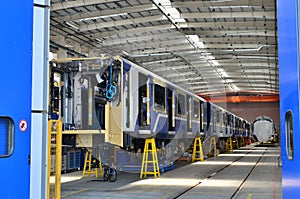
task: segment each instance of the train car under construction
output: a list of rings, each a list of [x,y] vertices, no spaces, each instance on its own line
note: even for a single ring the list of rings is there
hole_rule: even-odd
[[[120,57],[102,57],[96,58],[51,61],[49,118],[63,120],[63,144],[67,145],[73,140],[73,147],[102,147],[102,151],[107,148],[107,144],[112,144],[109,151],[116,151],[113,164],[124,165],[119,159],[126,160],[128,164],[133,164],[137,153],[143,151],[146,138],[155,138],[156,146],[161,150],[160,161],[164,167],[168,167],[190,147],[195,137],[201,137],[204,144],[209,145],[210,137],[215,137],[220,147],[224,149],[226,139],[233,136],[244,137],[249,137],[251,132],[250,123],[182,88],[145,69],[130,61]],[[140,164],[140,160],[136,158],[136,164]],[[210,147],[204,147],[207,153]]]

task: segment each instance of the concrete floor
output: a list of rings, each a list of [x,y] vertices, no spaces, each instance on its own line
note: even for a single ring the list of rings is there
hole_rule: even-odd
[[[62,181],[69,181],[62,184],[61,190],[61,198],[70,199],[96,199],[100,198],[115,199],[126,199],[130,198],[149,199],[167,199],[171,198],[190,199],[224,199],[228,198],[241,199],[278,199],[282,198],[281,186],[281,169],[277,164],[277,159],[280,153],[279,147],[257,147],[251,145],[234,151],[233,153],[227,153],[221,154],[217,157],[208,158],[203,162],[197,162],[193,163],[181,162],[176,163],[175,169],[161,174],[161,177],[155,178],[152,176],[142,179],[139,178],[139,173],[133,173],[119,172],[117,182],[104,182],[100,176],[97,180],[94,176],[81,178],[82,172],[80,171],[67,174],[62,176]]]

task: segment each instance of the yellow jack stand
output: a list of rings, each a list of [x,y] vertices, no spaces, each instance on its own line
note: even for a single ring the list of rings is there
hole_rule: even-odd
[[[232,138],[231,137],[227,139],[225,147],[225,150],[228,151],[232,152],[233,151]]]
[[[240,140],[239,146],[242,147],[246,144],[243,143],[245,143],[244,141],[244,137],[241,137]]]
[[[82,177],[86,177],[84,176],[86,175],[90,176],[91,174],[95,174],[97,179],[98,177],[98,168],[96,167],[93,172],[92,168],[91,170],[92,162],[92,150],[87,150],[85,156],[85,158],[83,170]],[[99,164],[100,169],[100,173],[103,177],[103,171],[102,164],[100,156],[100,152],[99,155],[98,160],[100,161]],[[87,171],[87,167],[88,165],[88,169]]]
[[[145,144],[142,161],[142,165],[140,174],[140,178],[145,177],[146,177],[147,174],[153,174],[155,178],[158,177],[160,177],[159,165],[158,164],[157,151],[154,138],[149,138],[145,140]],[[149,162],[150,163],[152,163],[153,167],[153,171],[147,171]],[[152,158],[150,158],[152,160],[149,160],[149,153],[150,153],[152,154]],[[150,149],[149,147],[150,144]]]
[[[215,137],[211,137],[210,140],[209,154],[207,155],[212,156],[212,149],[214,152],[213,156],[215,157],[219,156],[218,155],[216,147],[216,141]]]
[[[201,141],[200,137],[196,137],[194,140],[193,151],[192,158],[192,162],[195,162],[197,160],[204,161],[204,159],[202,147]],[[195,157],[198,155],[199,155],[199,157]]]
[[[233,147],[234,149],[238,149],[239,147],[239,143],[238,138],[236,135],[233,142]]]

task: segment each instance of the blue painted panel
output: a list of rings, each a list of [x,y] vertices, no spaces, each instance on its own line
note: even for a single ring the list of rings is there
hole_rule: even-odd
[[[168,131],[168,118],[166,114],[158,113],[160,112],[153,111],[151,115],[151,126],[152,132],[159,133],[165,133],[165,135]]]
[[[299,60],[298,31],[297,4],[297,0],[277,0],[278,8],[277,12],[278,18],[278,38],[279,72],[280,94],[280,124],[282,151],[282,162],[283,160],[282,175],[283,198],[299,198],[300,190],[300,174],[299,145],[297,142],[300,138],[299,119]],[[294,122],[294,134],[295,146],[294,145],[295,152],[294,160],[288,160],[286,153],[285,115],[288,110],[292,111]]]
[[[31,85],[32,63],[32,43],[33,21],[33,1],[27,0],[20,0],[18,1],[13,0],[9,1],[1,1],[1,15],[0,26],[3,27],[0,32],[0,38],[1,48],[0,53],[2,57],[0,69],[1,98],[0,109],[0,116],[8,116],[14,121],[14,132],[13,152],[10,157],[0,158],[1,194],[1,198],[20,199],[29,198],[30,176],[30,165],[28,160],[30,153],[31,103]],[[26,121],[25,128],[21,132],[19,124],[22,120]]]
[[[192,121],[192,132],[195,133],[200,133],[200,123]]]
[[[178,133],[186,133],[187,129],[187,121],[185,120],[175,119],[175,132]]]

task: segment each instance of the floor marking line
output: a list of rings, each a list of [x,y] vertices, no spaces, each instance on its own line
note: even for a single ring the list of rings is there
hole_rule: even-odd
[[[248,194],[246,199],[252,199],[252,193],[250,193]]]
[[[67,197],[68,196],[73,195],[87,191],[89,189],[80,189],[82,190],[75,191],[61,196],[61,198]]]

